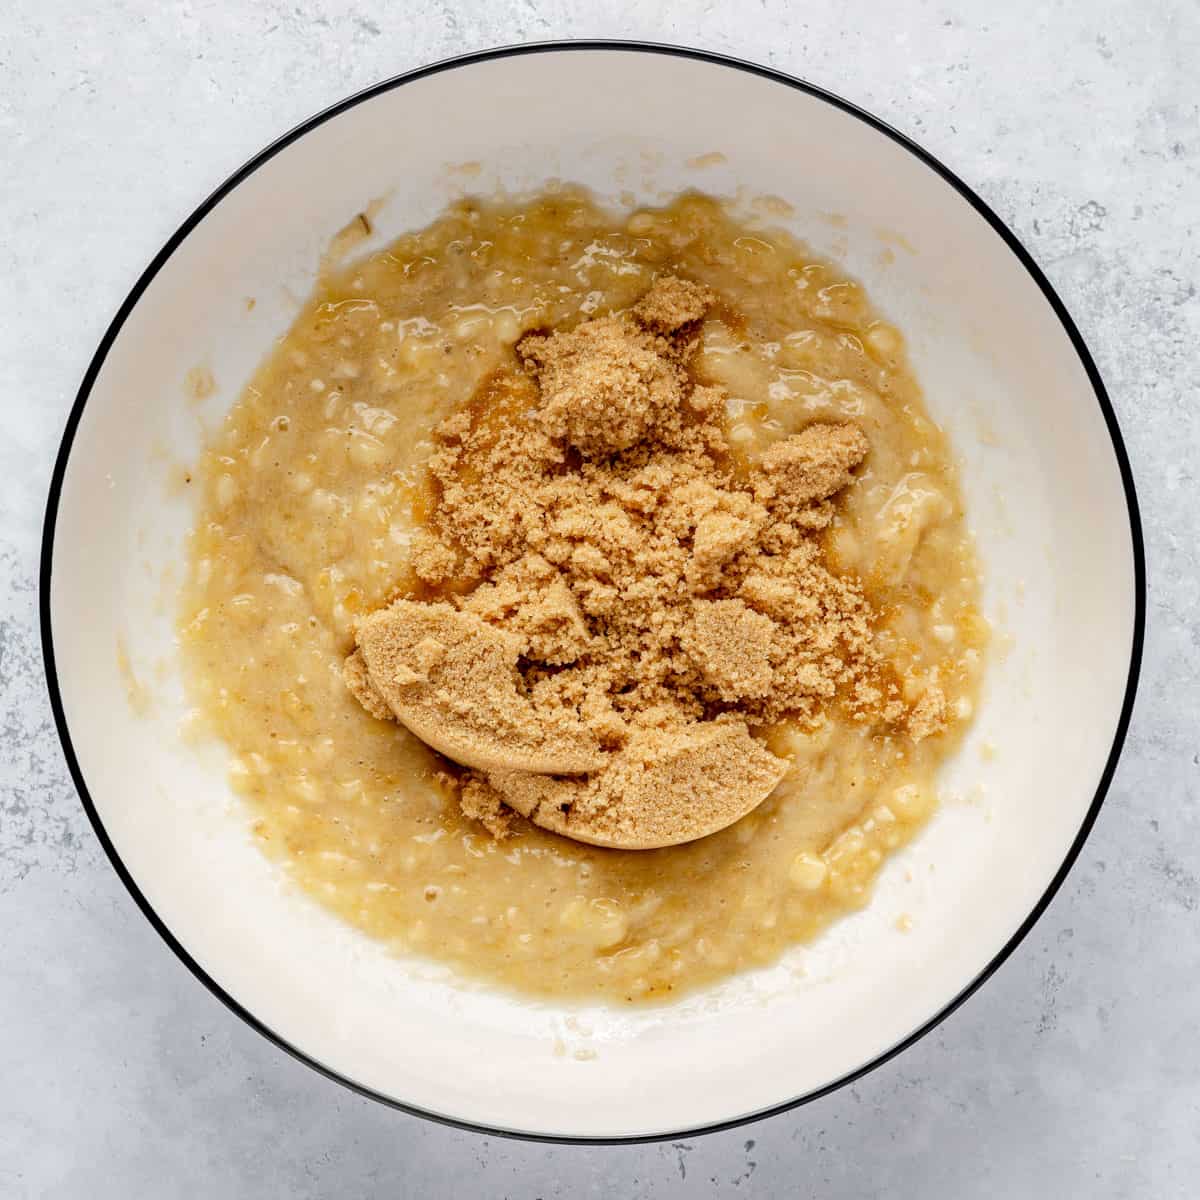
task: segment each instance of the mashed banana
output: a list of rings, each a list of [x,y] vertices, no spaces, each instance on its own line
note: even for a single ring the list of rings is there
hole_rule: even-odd
[[[926,415],[897,331],[873,315],[861,289],[785,236],[739,225],[714,200],[686,195],[668,207],[615,220],[579,191],[559,191],[523,204],[460,202],[430,227],[327,279],[235,407],[196,472],[203,491],[180,627],[194,703],[234,752],[233,780],[250,805],[261,844],[319,901],[388,943],[532,993],[629,999],[661,998],[771,959],[865,899],[884,856],[911,836],[935,805],[934,773],[970,719],[987,631],[978,613],[979,579],[948,446]],[[489,397],[500,416],[519,387],[490,392],[487,381],[511,369],[521,336],[631,308],[660,275],[696,282],[647,303],[638,319],[645,329],[711,294],[687,367],[699,390],[721,397],[723,450],[735,478],[756,465],[765,485],[696,519],[694,579],[715,570],[777,500],[812,489],[823,516],[809,533],[824,566],[858,581],[874,647],[895,686],[891,713],[829,703],[782,720],[755,680],[794,661],[731,664],[722,639],[760,634],[752,619],[786,604],[787,579],[770,570],[744,573],[742,599],[715,598],[688,629],[697,663],[711,662],[712,688],[753,699],[771,725],[757,729],[789,769],[769,800],[732,827],[693,844],[652,851],[609,851],[572,843],[514,818],[408,732],[367,713],[341,678],[360,621],[400,595],[443,603],[457,568],[425,533],[432,509],[424,471],[441,448],[434,430],[473,396]],[[570,437],[598,439],[595,454],[621,453],[640,438],[676,383],[649,361],[635,368],[656,381],[650,402],[620,407],[620,379],[613,379],[613,424],[581,423],[570,361],[549,359],[526,338],[532,370],[556,371],[562,407],[549,415]],[[833,504],[797,433],[818,428],[862,431],[870,451],[853,484]],[[863,459],[847,432],[847,464]],[[479,822],[508,832],[495,841]]]

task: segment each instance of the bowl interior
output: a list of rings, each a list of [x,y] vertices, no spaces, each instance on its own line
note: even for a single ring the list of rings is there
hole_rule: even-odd
[[[937,171],[879,129],[825,99],[758,74],[694,57],[597,47],[476,59],[381,91],[292,137],[193,220],[126,313],[93,378],[64,468],[51,560],[50,621],[57,681],[70,742],[98,817],[145,901],[211,979],[281,1039],[344,1078],[393,1100],[474,1124],[542,1135],[610,1137],[662,1134],[732,1120],[820,1090],[879,1057],[933,1018],[985,969],[1033,912],[1085,824],[1114,742],[1128,685],[1137,607],[1131,516],[1109,428],[1080,356],[1041,288],[996,229]],[[987,606],[999,643],[974,731],[945,776],[944,806],[924,835],[884,869],[873,905],[778,964],[665,1008],[627,1011],[533,1003],[456,982],[431,964],[395,959],[288,888],[250,842],[218,747],[186,745],[179,733],[184,704],[172,644],[174,601],[192,509],[172,480],[298,309],[330,237],[371,200],[381,199],[375,242],[427,223],[455,193],[534,189],[553,177],[652,202],[690,186],[723,195],[780,196],[795,209],[787,223],[815,249],[840,261],[906,333],[931,412],[952,434],[987,577]],[[183,374],[198,363],[211,367],[219,392],[200,407],[184,396]],[[150,702],[130,705],[130,671]],[[894,928],[901,911],[914,919],[908,934]]]

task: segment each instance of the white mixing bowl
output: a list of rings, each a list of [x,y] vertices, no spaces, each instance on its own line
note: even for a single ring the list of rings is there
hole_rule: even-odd
[[[650,46],[576,43],[501,50],[459,59],[383,83],[308,121],[245,165],[189,218],[137,283],[96,352],[67,425],[51,488],[44,543],[42,614],[47,673],[60,734],[80,794],[109,857],[148,918],[199,978],[256,1028],[319,1069],[378,1098],[443,1119],[506,1133],[573,1139],[651,1138],[728,1124],[812,1098],[867,1070],[930,1029],[1001,962],[1041,912],[1079,850],[1111,776],[1132,705],[1144,618],[1143,562],[1134,490],[1116,422],[1090,355],[1052,288],[1011,233],[961,182],[912,143],[847,103],[793,79],[710,55]],[[195,458],[201,424],[180,383],[191,366],[209,364],[220,389],[201,411],[211,427],[296,312],[331,236],[368,202],[381,197],[375,244],[427,223],[458,190],[531,189],[554,177],[651,202],[683,188],[781,197],[795,207],[790,224],[815,250],[840,260],[905,332],[932,413],[952,435],[987,576],[986,607],[999,643],[972,735],[944,776],[949,799],[919,840],[884,869],[873,904],[782,962],[664,1008],[565,1008],[458,983],[430,963],[394,958],[287,886],[251,843],[219,750],[181,741],[182,689],[172,663],[173,606],[192,509],[167,483],[171,465]],[[130,705],[118,645],[150,695],[149,713]],[[913,917],[907,935],[894,928],[901,911]]]

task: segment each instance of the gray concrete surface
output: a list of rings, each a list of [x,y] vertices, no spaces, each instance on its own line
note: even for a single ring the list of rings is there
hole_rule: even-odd
[[[1200,962],[1200,610],[1197,599],[1200,300],[1196,296],[1200,215],[1200,13],[1193,0],[1106,0],[1091,4],[965,2],[813,5],[774,0],[705,5],[667,0],[412,0],[376,5],[205,0],[10,0],[0,8],[0,259],[4,275],[0,354],[0,1197],[40,1197],[674,1196],[1177,1197],[1193,1195],[1200,1164],[1200,1046],[1196,992]],[[1107,380],[1129,444],[1145,513],[1150,572],[1150,627],[1142,690],[1131,737],[1107,805],[1081,861],[1036,931],[983,991],[924,1042],[853,1087],[800,1111],[726,1134],[658,1146],[582,1149],[521,1144],[448,1130],[362,1101],[283,1056],[232,1017],[170,954],[129,901],[86,826],[57,747],[44,693],[35,619],[38,532],[52,455],[87,358],[136,274],[195,201],[262,144],[309,113],[380,77],[466,49],[563,35],[640,37],[700,45],[769,62],[842,92],[914,135],[980,190],[1037,255],[1078,320]]]

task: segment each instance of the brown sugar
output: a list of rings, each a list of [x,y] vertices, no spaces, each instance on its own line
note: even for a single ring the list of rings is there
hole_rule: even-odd
[[[684,380],[676,364],[656,345],[658,339],[625,317],[610,317],[587,322],[570,332],[524,337],[517,346],[527,368],[538,381],[543,399],[535,420],[552,438],[561,438],[585,456],[596,457],[626,450],[645,438],[649,431],[680,406]]]
[[[779,511],[795,512],[814,503],[831,497],[850,483],[853,469],[863,461],[869,451],[869,442],[860,429],[851,424],[816,424],[774,445],[765,452],[759,463],[760,474],[755,482],[755,492],[759,499]]]
[[[914,740],[920,740],[942,730],[946,726],[947,706],[944,691],[938,683],[931,683],[924,691],[911,710],[907,719],[907,731]]]
[[[502,840],[510,835],[516,811],[505,803],[499,792],[483,779],[476,776],[467,776],[460,782],[459,801],[465,815],[480,822],[495,839]]]
[[[506,830],[493,805],[502,803],[570,837],[641,845],[711,824],[712,813],[740,815],[769,792],[784,768],[752,735],[752,729],[784,719],[812,730],[836,704],[854,719],[890,723],[920,736],[938,727],[932,699],[909,705],[874,644],[874,614],[857,579],[830,570],[822,541],[837,500],[870,450],[866,435],[854,425],[817,423],[773,446],[736,476],[725,437],[725,396],[718,388],[695,386],[688,369],[712,292],[671,275],[659,279],[631,310],[519,340],[516,360],[487,379],[471,402],[439,427],[428,467],[431,499],[413,558],[413,573],[436,601],[402,600],[361,622],[346,682],[373,714],[384,707],[438,750],[478,771],[462,784],[464,806],[498,836]]]
[[[464,765],[488,769],[514,769],[568,773],[595,770],[605,762],[596,737],[569,711],[536,710],[524,693],[516,666],[524,643],[519,636],[445,603],[425,604],[402,599],[362,620],[357,631],[358,652],[375,694],[405,726],[433,748]],[[347,669],[347,684],[361,698],[362,670],[352,654]],[[377,697],[369,697],[368,711],[378,714]]]
[[[586,842],[630,848],[654,848],[692,840],[727,826],[765,799],[785,774],[788,763],[772,754],[751,736],[744,722],[725,718],[671,729],[638,729],[604,769],[583,779],[494,771],[486,777],[495,798],[543,827]],[[474,777],[464,786],[472,789],[472,804],[480,781]]]
[[[539,554],[529,554],[498,572],[491,582],[481,584],[461,602],[463,610],[480,616],[485,622],[511,630],[522,637],[521,653],[532,660],[550,665],[561,666],[576,662],[588,649],[591,638],[586,622],[575,597],[562,574]]]
[[[692,624],[684,639],[684,647],[698,665],[707,685],[715,690],[721,700],[734,703],[744,700],[764,698],[771,690],[773,683],[772,654],[778,639],[776,624],[770,617],[752,609],[741,598],[714,600],[698,600],[694,602]]]
[[[664,276],[659,278],[651,288],[633,307],[632,314],[635,321],[645,328],[663,334],[672,334],[685,326],[701,320],[716,300],[715,294],[707,286],[675,276]]]

